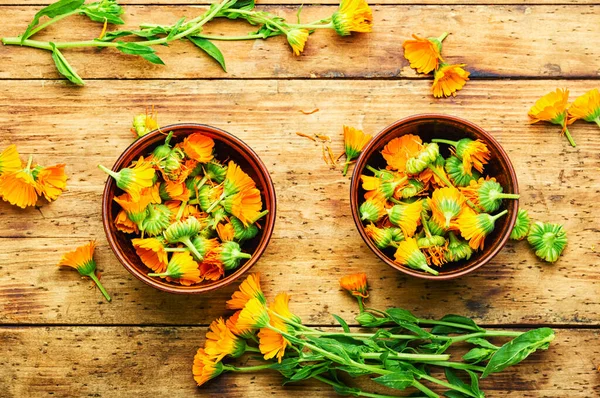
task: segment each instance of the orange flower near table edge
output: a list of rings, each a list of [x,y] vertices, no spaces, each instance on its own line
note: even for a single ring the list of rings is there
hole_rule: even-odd
[[[345,148],[346,160],[343,171],[343,175],[346,175],[351,161],[354,160],[373,137],[368,134],[366,134],[362,131],[352,127],[344,125],[343,128],[344,144]]]
[[[285,353],[285,349],[291,343],[281,334],[274,330],[267,328],[261,328],[258,334],[259,342],[259,348],[265,359],[266,360],[276,357],[280,364]],[[300,323],[300,319],[289,310],[289,304],[290,296],[286,293],[279,293],[269,307],[269,312],[274,313],[270,318],[270,325],[274,328],[283,332],[288,332],[288,326],[285,320],[279,317],[280,316],[296,323]]]
[[[309,31],[306,29],[292,29],[286,34],[288,42],[292,48],[294,56],[299,56],[303,51],[307,40],[309,36]]]
[[[455,96],[457,91],[461,90],[469,79],[470,73],[462,68],[466,65],[464,64],[457,64],[451,65],[445,64],[441,64],[438,69],[435,70],[434,77],[434,81],[432,87],[432,94],[437,98]]]
[[[43,195],[49,202],[56,200],[66,189],[66,185],[67,177],[64,170],[65,168],[65,163],[53,166],[33,169],[37,173],[36,178],[39,188],[39,193]]]
[[[19,153],[15,144],[10,145],[0,153],[0,175],[7,173],[15,172],[20,170],[22,166]]]
[[[368,298],[369,294],[367,281],[367,277],[365,273],[358,273],[345,276],[340,279],[340,286],[354,296],[357,296],[363,298]]]
[[[596,122],[600,127],[600,92],[596,87],[579,97],[568,107],[569,125],[578,119],[582,119],[588,122]]]
[[[429,38],[422,38],[413,34],[412,36],[415,40],[406,40],[403,44],[404,52],[404,56],[409,62],[411,68],[416,69],[418,73],[422,73],[427,74],[438,68],[439,62],[445,62],[444,61],[441,55],[443,40],[447,37],[448,33],[444,33],[438,38],[433,37]]]
[[[556,89],[556,90],[545,95],[541,98],[537,100],[528,113],[528,116],[532,119],[531,124],[543,121],[562,126],[561,133],[564,133],[572,146],[575,147],[576,145],[567,127],[571,123],[576,119],[569,120],[568,115],[568,103],[569,91],[566,89]]]
[[[236,310],[243,309],[249,300],[256,298],[264,304],[267,302],[261,289],[260,282],[260,273],[252,273],[241,283],[237,291],[233,293],[231,299],[226,302],[226,308]]]
[[[64,254],[58,264],[58,266],[68,266],[76,269],[82,276],[86,276],[93,280],[96,284],[108,302],[112,300],[98,279],[95,273],[96,271],[96,264],[93,258],[95,247],[95,241],[92,241],[87,244],[79,247],[73,251]]]
[[[194,379],[199,387],[212,379],[219,376],[223,371],[223,365],[219,362],[216,361],[208,355],[206,353],[204,348],[199,348],[194,358],[193,366],[192,371]]]
[[[226,325],[225,320],[221,317],[212,322],[206,335],[205,352],[208,356],[214,359],[218,362],[222,360],[227,355],[237,358],[245,353],[246,349],[246,345],[245,341],[235,336],[232,332]]]
[[[341,36],[345,36],[349,35],[353,32],[367,33],[372,31],[373,18],[371,9],[365,0],[342,0],[338,10],[332,15],[332,24],[337,33]]]

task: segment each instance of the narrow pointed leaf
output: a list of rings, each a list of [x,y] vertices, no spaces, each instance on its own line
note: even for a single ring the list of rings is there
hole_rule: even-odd
[[[51,18],[69,13],[74,11],[81,7],[84,4],[85,0],[61,0],[59,1],[41,9],[41,10],[36,13],[31,23],[30,23],[21,37],[21,44],[30,36],[31,32],[39,23],[40,18],[44,16]]]
[[[219,63],[223,70],[223,71],[227,72],[224,57],[218,47],[208,40],[203,38],[191,36],[187,38],[194,44],[205,52],[216,61]]]
[[[126,54],[134,55],[138,55],[150,62],[156,64],[160,64],[164,65],[164,62],[155,54],[155,50],[148,46],[144,46],[137,43],[131,42],[118,42],[119,44],[116,48],[120,51]]]
[[[68,62],[61,52],[56,47],[54,43],[50,43],[52,50],[52,58],[54,61],[58,71],[61,74],[74,84],[80,85],[84,85],[83,81],[76,71]]]

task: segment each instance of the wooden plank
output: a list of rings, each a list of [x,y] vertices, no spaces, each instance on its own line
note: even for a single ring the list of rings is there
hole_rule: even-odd
[[[225,374],[200,388],[195,387],[191,372],[193,356],[203,340],[204,328],[96,327],[36,328],[0,328],[0,375],[0,379],[4,381],[3,396],[12,397],[52,395],[59,396],[87,396],[110,397],[123,394],[126,389],[128,395],[162,395],[168,391],[170,396],[187,396],[199,394],[211,397],[237,397],[258,398],[271,395],[281,397],[294,397],[300,394],[312,397],[330,397],[335,395],[330,388],[314,382],[306,382],[281,386],[281,376],[273,371],[245,374]],[[548,351],[533,354],[522,363],[481,381],[481,388],[491,397],[523,398],[527,397],[586,398],[600,394],[595,366],[598,362],[600,351],[596,343],[599,337],[597,330],[558,330],[556,339]],[[363,378],[357,381],[366,388],[374,386]],[[356,379],[348,383],[357,384]]]
[[[291,77],[350,78],[389,78],[418,77],[404,58],[401,43],[413,34],[440,34],[444,30],[454,33],[445,41],[444,54],[449,62],[467,64],[473,78],[520,77],[577,77],[598,78],[600,74],[600,48],[593,45],[600,23],[600,10],[593,6],[379,6],[374,7],[375,28],[373,33],[341,38],[332,31],[318,31],[311,37],[302,56],[294,57],[284,37],[276,37],[267,41],[217,42],[227,61],[228,73],[223,72],[218,65],[189,43],[181,42],[157,49],[167,66],[153,65],[141,59],[110,50],[97,54],[95,49],[65,51],[65,55],[83,78],[167,78],[171,79],[212,78],[287,78]],[[47,51],[11,46],[1,46],[0,55],[4,62],[0,78],[8,79],[59,78]],[[126,20],[131,27],[143,22],[171,24],[183,16],[195,16],[204,9],[185,6],[133,6],[127,8]],[[62,22],[50,28],[45,39],[67,38],[71,40],[90,39],[100,34],[101,27],[81,17],[75,17],[67,22]],[[15,36],[23,32],[35,12],[36,8],[14,6],[1,9],[6,14],[3,36]],[[255,29],[241,22],[218,21],[209,25],[206,32],[233,35],[247,34]],[[302,20],[310,21],[326,17],[336,9],[332,6],[304,7]],[[260,7],[295,20],[295,7]]]
[[[132,116],[151,104],[157,104],[162,125],[189,120],[214,125],[236,134],[254,148],[270,170],[278,197],[278,218],[272,243],[255,269],[264,275],[265,288],[272,298],[277,291],[293,293],[293,307],[305,321],[315,324],[331,324],[330,311],[352,319],[355,308],[350,298],[338,291],[338,279],[348,273],[366,271],[373,287],[372,304],[377,307],[404,306],[424,316],[440,317],[450,309],[488,323],[599,325],[600,272],[598,226],[600,216],[594,205],[599,191],[600,139],[597,126],[579,122],[571,128],[579,147],[571,148],[554,125],[528,125],[526,112],[535,99],[557,86],[569,86],[574,97],[595,86],[594,81],[471,81],[456,99],[432,100],[428,81],[271,81],[214,81],[92,81],[87,88],[76,89],[63,82],[7,81],[0,88],[0,148],[15,142],[25,156],[32,153],[43,164],[66,161],[70,175],[69,191],[54,204],[23,211],[0,202],[0,295],[3,299],[2,323],[119,324],[205,324],[218,315],[235,285],[207,297],[174,296],[152,290],[129,275],[109,252],[101,226],[100,201],[105,176],[95,167],[97,163],[110,165],[133,138],[128,130]],[[470,276],[452,282],[432,283],[404,277],[378,260],[361,241],[350,216],[348,196],[349,179],[321,162],[321,149],[294,132],[329,134],[335,152],[342,151],[341,126],[348,123],[373,134],[399,118],[422,112],[442,112],[466,118],[489,130],[508,150],[519,177],[523,204],[535,219],[564,223],[570,243],[558,264],[548,266],[535,258],[525,242],[512,243],[490,264]],[[74,272],[54,267],[63,252],[94,237],[99,243],[97,259],[107,288],[115,299],[109,304]],[[299,111],[321,110],[308,116]]]

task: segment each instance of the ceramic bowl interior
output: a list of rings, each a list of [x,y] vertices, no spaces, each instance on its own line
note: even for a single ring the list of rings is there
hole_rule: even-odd
[[[514,225],[518,210],[518,200],[504,200],[501,209],[508,209],[508,214],[496,221],[495,229],[485,240],[485,249],[473,253],[469,260],[446,264],[441,268],[438,276],[410,269],[394,262],[394,249],[382,250],[376,247],[366,234],[358,212],[359,206],[363,203],[365,191],[361,187],[360,174],[373,174],[364,170],[367,164],[383,170],[386,166],[386,162],[380,152],[390,140],[408,134],[419,135],[423,142],[430,142],[433,138],[438,138],[456,141],[463,138],[479,139],[487,145],[492,155],[489,163],[485,166],[483,175],[488,175],[495,178],[502,186],[505,193],[518,193],[518,186],[515,172],[508,156],[501,146],[491,135],[472,123],[456,117],[432,114],[434,115],[416,115],[396,122],[385,129],[372,140],[364,149],[356,164],[351,183],[351,200],[352,212],[355,223],[363,239],[372,251],[383,261],[402,272],[416,277],[435,280],[455,278],[466,274],[475,270],[488,262],[500,251],[507,241]],[[446,159],[450,154],[449,145],[439,144],[441,153]]]
[[[184,286],[171,283],[157,277],[149,277],[145,274],[151,272],[140,260],[131,243],[132,236],[119,231],[115,227],[113,221],[120,210],[118,204],[112,199],[122,193],[112,178],[108,178],[103,195],[103,205],[102,214],[104,227],[109,244],[114,253],[124,267],[138,279],[155,288],[172,293],[203,293],[217,289],[232,282],[251,268],[258,260],[266,248],[273,232],[276,214],[276,204],[275,193],[272,181],[266,167],[250,147],[236,137],[222,130],[210,126],[195,124],[180,124],[163,127],[158,131],[154,131],[133,143],[118,159],[112,169],[116,171],[128,166],[134,160],[142,156],[148,156],[157,146],[162,144],[168,132],[173,131],[172,145],[180,142],[187,136],[194,133],[201,133],[213,139],[215,143],[214,151],[216,159],[222,162],[234,161],[255,181],[263,199],[263,208],[269,210],[268,214],[259,221],[261,228],[256,237],[243,243],[242,250],[252,254],[252,258],[247,260],[236,270],[217,281],[190,286]]]

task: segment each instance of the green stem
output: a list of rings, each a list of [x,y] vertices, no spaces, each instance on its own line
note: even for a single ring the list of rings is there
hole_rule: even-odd
[[[321,24],[317,23],[303,24],[286,24],[290,27],[298,29],[307,29],[311,30],[316,29],[328,29],[333,28],[333,22],[328,22],[330,23]]]
[[[365,392],[361,390],[356,389],[352,389],[354,394],[358,396],[373,398],[396,398],[398,397],[392,396]],[[311,377],[314,379],[339,389],[343,389],[347,387],[319,375]]]
[[[483,372],[485,369],[485,367],[467,364],[458,362],[442,361],[422,361],[422,363],[435,366],[453,368],[453,369],[468,370],[479,372]],[[393,359],[393,356],[388,357]]]
[[[442,361],[446,361],[451,358],[449,354],[413,354],[399,353],[395,353],[388,356],[389,359],[396,359],[406,361],[426,361],[433,362]],[[381,355],[380,353],[362,353],[360,357],[367,359],[379,359]]]
[[[440,396],[428,388],[418,381],[414,380],[412,384],[413,386],[422,392],[423,392],[430,398],[439,398]]]
[[[472,333],[453,337],[449,337],[453,344],[454,343],[468,340],[472,338],[485,337],[516,337],[520,336],[523,332],[505,331],[481,331],[483,332]],[[448,337],[447,335],[443,337]]]
[[[70,12],[53,18],[40,25],[39,25],[31,31],[27,37],[27,38],[31,37],[40,31],[53,24],[54,23],[59,21],[70,16],[78,13],[81,12],[81,9],[77,9],[75,10]]]
[[[184,212],[186,207],[187,207],[188,203],[187,201],[182,201],[182,202],[178,211],[176,215],[176,220],[180,220],[183,215]]]
[[[345,164],[342,174],[344,176],[346,176],[350,163],[349,159],[348,161],[345,162]]]
[[[261,353],[260,349],[256,347],[248,346],[247,344],[245,351],[246,352],[250,352]]]
[[[111,301],[111,297],[110,296],[103,286],[102,284],[98,279],[95,274],[95,271],[91,271],[93,272],[86,276],[90,277],[93,280],[98,287],[105,298],[109,303]]]
[[[433,383],[438,384],[447,388],[460,392],[465,395],[476,398],[478,397],[471,392],[471,391],[455,385],[446,382],[436,378],[428,375],[424,373],[419,373],[419,377],[429,381]]]
[[[30,170],[32,165],[33,159],[33,155],[29,155],[28,161],[26,166],[25,169],[26,170]]]
[[[566,125],[564,127],[564,133],[572,147],[576,147],[576,144],[569,131]]]
[[[255,223],[263,217],[267,215],[269,212],[269,210],[265,210],[261,212],[252,220],[252,223]]]
[[[165,252],[183,252],[190,251],[187,248],[164,248]]]
[[[120,176],[120,174],[109,169],[104,166],[99,164],[98,167],[99,169],[103,171],[107,174],[115,179],[118,179]]]
[[[474,331],[481,331],[475,327],[463,324],[450,322],[433,320],[423,319],[418,318],[416,322],[417,324],[434,325],[446,326],[456,328]]]
[[[270,309],[268,309],[268,312],[276,316],[285,322],[301,330],[303,330],[311,332],[318,332],[318,331],[312,328],[306,326],[300,323],[294,321],[286,317],[285,317]],[[299,332],[300,334],[303,332]]]
[[[445,39],[449,34],[448,32],[444,32],[439,38],[438,36],[438,40],[441,42],[443,42],[444,39],[445,41]]]
[[[238,367],[227,365],[223,365],[224,370],[228,371],[239,372],[253,372],[266,369],[270,369],[273,365],[274,364],[269,363],[268,364],[252,366],[244,367]]]
[[[211,205],[206,211],[206,213],[211,213],[214,208],[226,197],[226,194],[224,193],[222,193],[220,197],[213,203]]]
[[[354,333],[332,332],[311,331],[309,332],[297,332],[301,335],[334,336],[344,336],[356,338],[363,338],[368,339],[376,336],[376,334],[366,333]],[[427,340],[423,338],[415,335],[404,335],[392,334],[385,337],[394,340]],[[451,338],[448,336],[447,340]]]
[[[246,15],[255,17],[255,21],[258,21],[266,25],[271,25],[278,29],[285,34],[286,34],[290,31],[280,24],[276,22],[272,19],[264,15],[266,13],[262,12],[251,11],[239,9],[229,9],[223,11],[226,13],[232,13]]]
[[[238,41],[247,40],[262,39],[265,37],[261,34],[253,34],[238,36],[222,36],[214,35],[196,34],[198,35],[194,35],[194,37],[198,37],[210,40],[229,41]]]
[[[432,139],[431,141],[435,143],[442,143],[450,145],[456,147],[456,146],[458,143],[458,141],[454,141],[443,139]]]
[[[197,261],[201,261],[203,260],[203,256],[199,253],[197,249],[192,243],[189,237],[183,238],[185,239],[180,240],[180,242],[187,246],[192,253],[195,257]]]
[[[495,199],[519,199],[520,197],[520,195],[518,194],[504,193],[498,193],[492,196]]]
[[[361,313],[361,315],[364,311],[364,307],[363,298],[364,297],[356,296],[356,298],[358,302],[359,309],[359,313]]]
[[[501,212],[493,216],[492,215],[492,220],[495,221],[504,215],[508,213],[508,209],[507,211],[506,209]]]

